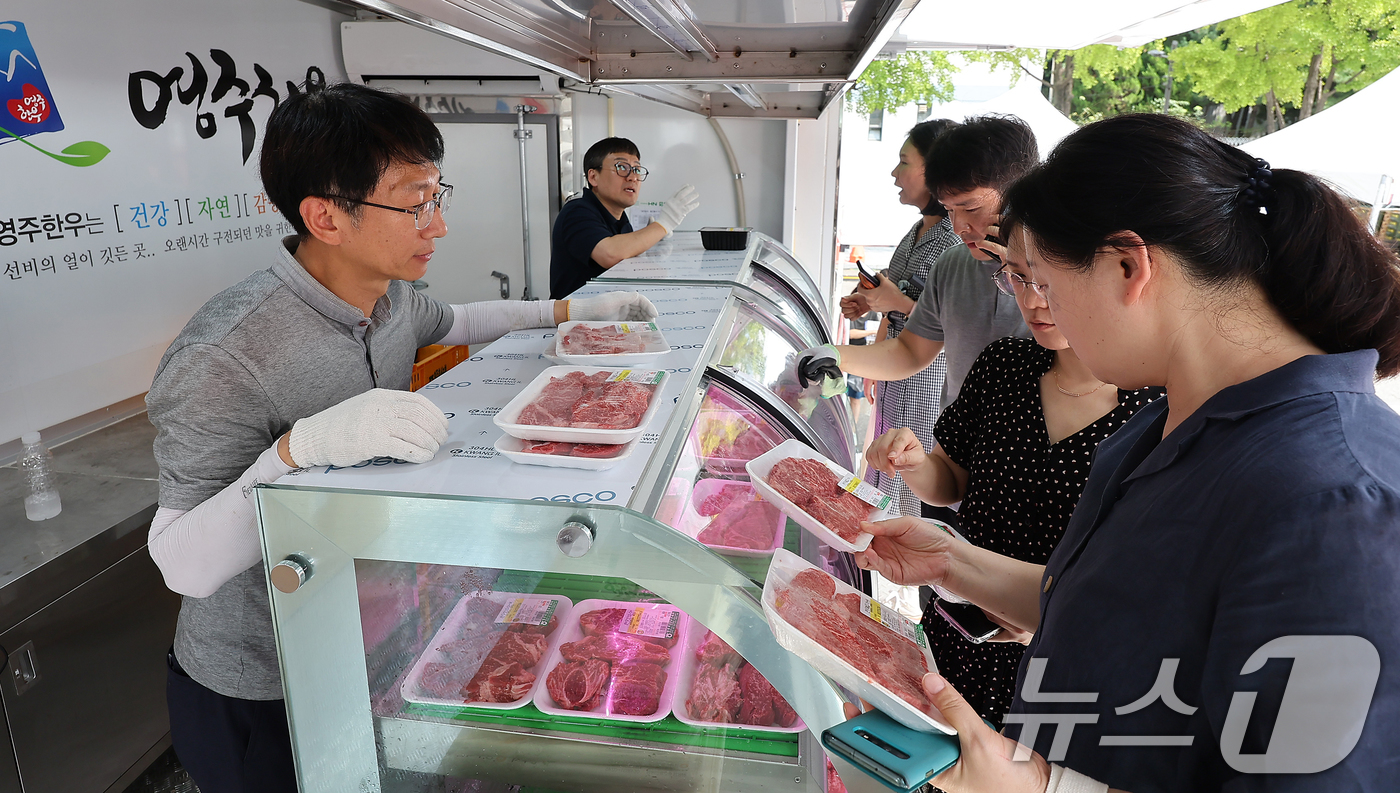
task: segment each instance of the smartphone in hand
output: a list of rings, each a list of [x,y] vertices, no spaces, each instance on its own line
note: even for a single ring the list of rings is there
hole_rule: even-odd
[[[985,236],[985,240],[996,244],[1005,247],[1006,243],[1000,238],[994,235],[989,234]],[[999,263],[1003,263],[1001,256],[994,252],[985,248],[981,248],[982,251],[991,257],[991,259]]]
[[[934,600],[934,608],[954,629],[970,642],[977,644],[984,643],[997,635],[1002,629],[988,618],[980,608],[970,603],[954,603],[940,597]]]
[[[959,736],[913,730],[877,710],[871,710],[821,732],[821,741],[827,749],[853,763],[891,789],[903,793],[911,793],[954,764],[960,755]]]
[[[879,286],[879,276],[872,274],[864,268],[862,261],[857,260],[856,264],[858,269],[859,279],[861,286],[866,289],[873,289]]]

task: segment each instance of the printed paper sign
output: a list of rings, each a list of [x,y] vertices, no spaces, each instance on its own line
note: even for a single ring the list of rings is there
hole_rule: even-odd
[[[927,647],[926,635],[920,625],[908,619],[892,609],[886,608],[879,602],[867,596],[861,595],[861,612],[867,616],[903,636],[922,648]]]
[[[873,486],[853,475],[846,475],[839,481],[839,486],[876,509],[885,510],[892,501],[892,497],[883,493]]]
[[[518,597],[507,601],[494,622],[499,623],[519,623],[533,625],[546,626],[552,618],[559,605],[560,600],[556,598],[544,598]]]

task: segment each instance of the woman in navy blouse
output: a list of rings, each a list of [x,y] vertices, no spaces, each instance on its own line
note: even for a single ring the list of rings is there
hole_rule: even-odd
[[[1169,116],[1137,115],[1104,120],[1075,132],[1007,194],[1011,213],[1024,230],[1032,277],[1046,295],[1055,323],[1096,377],[1124,388],[1164,385],[1168,396],[1147,406],[1101,446],[1064,538],[1043,567],[956,542],[914,518],[865,525],[877,537],[857,562],[900,583],[938,584],[970,600],[1004,623],[1035,634],[1022,661],[1007,732],[1025,745],[987,729],[962,697],[937,674],[924,680],[931,697],[960,733],[962,759],[933,782],[946,791],[1048,792],[1391,791],[1400,775],[1400,418],[1374,394],[1374,377],[1400,374],[1400,266],[1330,187],[1302,172],[1277,170]]]

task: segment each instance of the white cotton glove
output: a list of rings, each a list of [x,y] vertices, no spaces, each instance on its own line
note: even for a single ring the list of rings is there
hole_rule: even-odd
[[[429,462],[448,435],[448,420],[441,410],[421,394],[387,389],[376,388],[353,397],[295,423],[290,433],[289,450],[293,461],[300,467],[327,465],[348,466],[376,457],[391,457],[415,463]]]
[[[656,318],[658,313],[653,304],[644,296],[636,292],[622,292],[618,291],[592,297],[576,298],[568,300],[568,319],[582,321],[648,321]]]
[[[665,202],[655,222],[663,226],[668,235],[675,230],[688,214],[699,207],[698,190],[692,185],[686,184]]]

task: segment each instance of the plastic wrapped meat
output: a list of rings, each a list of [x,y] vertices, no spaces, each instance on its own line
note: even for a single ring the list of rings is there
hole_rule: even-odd
[[[664,337],[656,330],[646,330],[625,332],[616,325],[593,326],[576,325],[559,339],[558,352],[565,355],[616,355],[666,351]]]
[[[707,545],[756,550],[768,550],[772,548],[778,529],[782,522],[780,510],[771,503],[760,500],[744,500],[732,502],[724,508],[696,538]]]
[[[625,663],[612,666],[608,697],[611,713],[636,716],[647,716],[655,713],[659,706],[660,697],[666,681],[667,673],[660,665],[651,663]]]
[[[701,664],[718,665],[733,664],[737,666],[742,660],[738,653],[729,645],[712,632],[707,632],[697,648],[695,653],[697,662]]]
[[[587,612],[579,618],[580,627],[585,636],[598,636],[619,633],[668,648],[674,646],[677,641],[677,636],[661,637],[642,635],[636,635],[631,631],[624,630],[628,627],[625,623],[635,615],[636,609],[618,608],[604,608]]]
[[[434,648],[445,657],[446,661],[425,664],[418,685],[423,692],[437,699],[460,700],[464,702],[504,703],[517,701],[528,694],[537,678],[532,671],[540,662],[548,644],[548,637],[557,626],[557,618],[545,626],[495,622],[502,605],[488,598],[471,598],[465,606],[458,637],[441,643]]]
[[[626,444],[576,444],[571,451],[572,456],[587,458],[611,458],[619,455]]]
[[[576,444],[566,442],[554,441],[525,441],[521,451],[530,453],[561,456],[570,456]]]
[[[861,533],[859,524],[869,516],[873,507],[840,487],[838,477],[820,461],[790,456],[774,464],[767,478],[768,485],[820,523],[847,541],[854,541]]]
[[[632,635],[616,633],[596,636],[590,636],[576,642],[570,642],[560,645],[560,651],[563,658],[570,661],[585,660],[594,658],[614,662],[626,662],[630,661],[665,664],[670,661],[669,651],[662,646]]]
[[[612,373],[600,372],[589,375],[573,370],[562,377],[553,377],[521,411],[515,422],[528,425],[604,429],[628,429],[636,427],[648,407],[656,386],[626,380],[607,382]]]
[[[579,444],[556,441],[527,441],[523,442],[522,452],[560,456],[569,456],[585,458],[609,458],[616,457],[626,444]]]
[[[735,665],[727,663],[722,665],[702,664],[696,670],[690,693],[685,704],[691,718],[701,721],[720,723],[735,723],[742,703],[741,690]]]
[[[547,677],[545,684],[549,694],[556,704],[562,708],[574,710],[593,710],[599,705],[609,680],[610,666],[606,661],[595,659],[586,659],[581,661],[560,663],[553,668]]]
[[[687,713],[694,719],[705,722],[746,724],[765,727],[775,725],[786,728],[796,723],[798,715],[762,675],[712,632],[708,632],[695,651],[697,664],[686,704]]]
[[[817,570],[804,570],[776,592],[775,607],[784,620],[835,654],[851,666],[925,713],[935,712],[922,687],[922,677],[928,670],[926,657],[912,642],[861,612],[861,597],[853,593],[835,595],[835,580]]]
[[[702,516],[711,516],[719,514],[724,508],[737,499],[751,499],[754,492],[752,485],[744,482],[728,482],[721,485],[719,490],[704,498],[697,508],[698,514]]]

